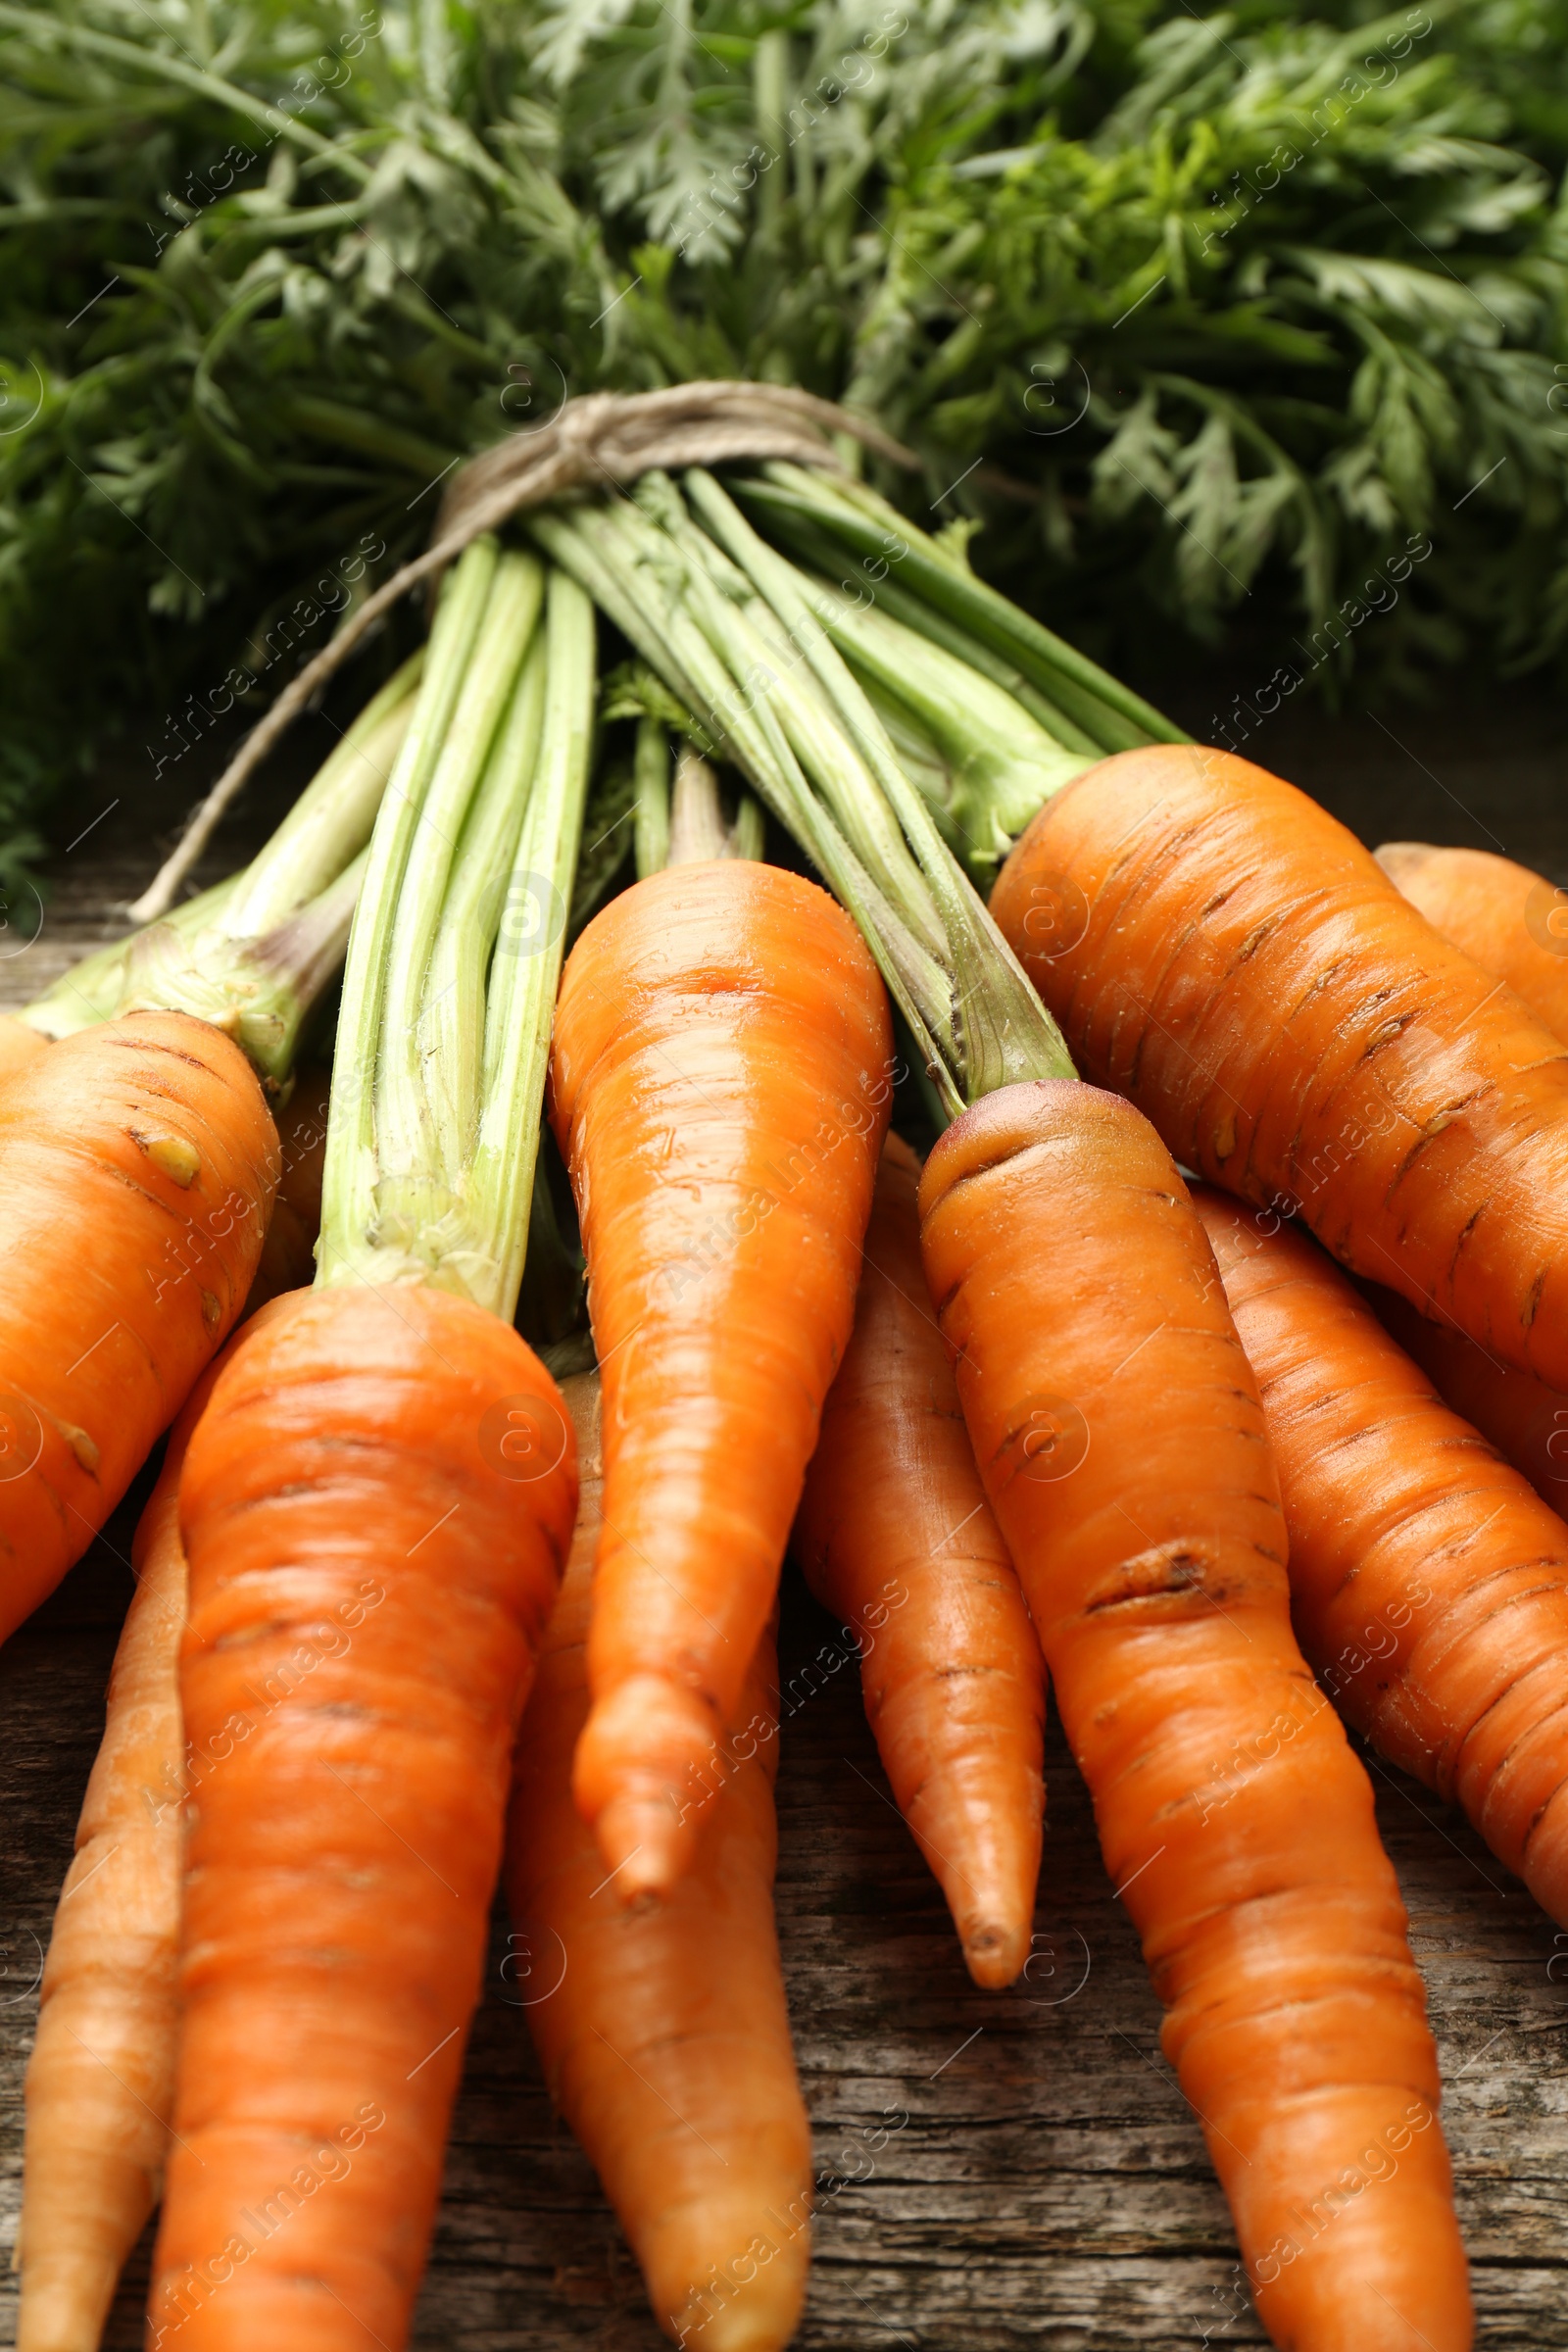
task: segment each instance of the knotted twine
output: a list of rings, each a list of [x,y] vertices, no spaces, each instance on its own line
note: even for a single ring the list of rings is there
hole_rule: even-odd
[[[435,577],[477,537],[522,512],[590,490],[623,487],[646,472],[773,458],[844,473],[830,436],[844,432],[897,465],[912,468],[916,458],[873,423],[816,396],[789,387],[747,381],[695,381],[641,395],[599,393],[567,399],[551,423],[512,437],[466,461],[453,476],[438,512],[430,546],[367,598],[275,700],[199,806],[172,854],[128,912],[136,923],[153,923],[169,909],[222,815],[300,711],[318,694],[375,623],[411,590]]]

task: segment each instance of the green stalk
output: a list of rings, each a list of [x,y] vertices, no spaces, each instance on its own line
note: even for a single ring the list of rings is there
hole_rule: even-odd
[[[790,748],[806,774],[825,797],[835,821],[863,867],[881,877],[910,929],[932,949],[940,948],[942,933],[933,923],[919,872],[891,814],[863,769],[858,742],[848,743],[810,658],[746,573],[712,540],[693,524],[672,483],[662,474],[649,474],[638,486],[637,503],[667,534],[683,558],[693,609],[709,641],[723,658],[742,653],[748,689],[765,688]],[[635,509],[617,509],[610,524],[625,533],[635,529]],[[805,621],[808,641],[819,645],[823,633]]]
[[[449,578],[430,644],[425,687],[369,849],[369,866],[350,944],[338,1041],[339,1070],[328,1126],[318,1283],[429,1281],[511,1320],[521,1284],[554,1003],[587,788],[595,685],[594,608],[573,583],[482,540],[465,554]]]
[[[709,762],[688,747],[683,747],[677,758],[671,800],[670,827],[666,865],[671,867],[721,859],[728,855],[729,833],[723,817],[715,772]]]
[[[530,515],[528,528],[616,624],[690,715],[689,733],[704,750],[725,750],[858,920],[921,1053],[932,1067],[945,1066],[938,1031],[945,1031],[949,985],[940,960],[917,940],[881,887],[860,863],[794,759],[772,704],[779,682],[760,692],[736,650],[736,627],[712,644],[673,589],[677,576],[697,585],[666,543],[667,561],[638,563],[608,528],[603,510],[581,506]]]
[[[535,627],[509,705],[461,837],[431,956],[417,1031],[422,1068],[436,1107],[436,1133],[445,1150],[445,1177],[454,1189],[477,1139],[478,1106],[482,1096],[486,976],[516,852],[528,788],[536,771],[544,714],[548,658],[545,632]]]
[[[485,1094],[472,1171],[473,1208],[495,1275],[494,1309],[512,1319],[521,1280],[555,1004],[564,954],[565,925],[580,842],[592,751],[596,666],[596,626],[593,603],[573,581],[556,572],[550,579],[547,608],[548,682],[536,779],[523,819],[492,967],[484,1036]]]
[[[383,794],[410,722],[424,661],[422,646],[402,665],[357,716],[267,844],[240,876],[234,895],[223,910],[223,928],[234,939],[262,936],[315,894],[368,843]]]
[[[154,51],[143,41],[133,42],[100,32],[73,21],[69,16],[0,5],[0,28],[16,29],[38,39],[75,48],[154,77],[159,75],[246,120],[253,121],[368,186],[373,175],[371,168],[350,150],[238,85],[166,51]]]
[[[100,946],[62,974],[42,994],[14,1016],[55,1041],[114,1018],[122,992],[126,960],[136,934]],[[238,885],[241,876],[231,876],[177,906],[163,918],[166,925],[187,939],[218,915]]]
[[[1008,695],[943,649],[872,607],[848,609],[829,588],[814,597],[812,607],[862,682],[874,684],[910,713],[938,750],[954,780],[948,812],[967,844],[966,858],[973,880],[988,882],[1044,802],[1096,762],[1100,755],[1066,752]]]
[[[1071,1075],[1071,1065],[1058,1031],[943,838],[925,802],[908,781],[868,700],[808,605],[799,574],[755,532],[713,477],[696,467],[687,476],[688,491],[699,514],[774,610],[813,669],[871,774],[918,864],[944,934],[952,976],[951,1019],[957,1047],[954,1076],[961,1081],[964,1102],[971,1102],[1021,1076]]]
[[[323,1206],[318,1256],[318,1283],[375,1277],[378,1178],[376,1108],[377,1070],[390,952],[400,894],[415,835],[480,627],[498,563],[498,545],[489,535],[475,540],[446,576],[427,649],[425,670],[417,704],[372,833],[368,864],[349,942],[334,1058],[335,1078],[323,1166]]]
[[[377,1073],[376,1122],[380,1217],[388,1228],[402,1222],[416,1238],[439,1226],[454,1197],[449,1171],[461,1167],[472,1141],[463,1130],[467,1105],[455,1104],[457,1127],[449,1132],[437,1090],[427,1083],[429,983],[438,934],[446,922],[449,893],[462,910],[470,911],[476,884],[471,858],[460,860],[460,841],[470,815],[486,830],[488,813],[482,785],[497,763],[517,794],[526,789],[528,769],[516,777],[504,763],[514,731],[503,727],[540,613],[544,590],[543,570],[536,557],[513,553],[499,557],[464,678],[409,844],[389,939]],[[450,948],[443,955],[443,988],[454,957]],[[457,1074],[448,1066],[448,1091]]]
[[[634,817],[636,873],[639,881],[663,868],[667,860],[670,823],[669,751],[665,729],[661,720],[647,715],[639,721],[635,757],[636,812]]]
[[[708,749],[723,747],[805,849],[861,927],[950,1115],[994,1087],[1019,1077],[1072,1074],[1056,1030],[905,775],[868,701],[806,604],[803,582],[750,528],[709,476],[692,476],[692,495],[725,543],[710,564],[700,555],[701,538],[667,485],[654,484],[650,502],[680,538],[621,503],[612,514],[587,506],[534,517],[531,528],[564,566],[573,570],[692,714],[694,738]],[[795,757],[781,713],[808,696],[815,707],[819,748],[835,747],[836,770],[807,776]],[[897,863],[872,869],[862,863],[838,821],[838,807],[876,800],[875,818],[861,806],[862,829],[899,830]],[[792,651],[783,666],[761,660],[747,607],[759,598],[770,609]],[[918,897],[918,932],[906,918],[907,869]],[[754,592],[750,600],[737,593],[730,575],[738,568]]]
[[[769,500],[764,512],[768,528],[826,588],[834,587],[864,602],[869,597],[877,608],[992,681],[1021,705],[1063,749],[1102,757],[1109,747],[1083,729],[1009,662],[955,620],[904,587],[893,568],[879,564],[875,577],[863,565],[858,580],[844,576],[846,552],[825,530],[788,499]],[[741,480],[732,485],[747,505],[760,505],[757,485]]]
[[[896,862],[873,875],[842,831],[837,811],[873,792],[844,736],[814,712],[794,711],[796,736],[821,755],[818,798],[795,755],[780,714],[808,693],[809,675],[792,654],[781,669],[772,666],[740,603],[717,592],[703,564],[693,564],[636,507],[617,501],[612,510],[588,506],[571,509],[569,522],[548,513],[531,517],[530,527],[621,628],[692,714],[691,736],[705,752],[726,751],[781,823],[803,844],[832,887],[881,944],[888,985],[922,1038],[917,1003],[935,1003],[945,987],[938,953],[942,933],[912,862],[900,845]]]
[[[760,806],[749,795],[742,795],[730,832],[728,856],[760,862],[763,860],[765,848],[765,819]]]
[[[902,583],[921,601],[956,621],[1009,662],[1108,752],[1159,741],[1191,740],[1135,693],[976,577],[890,505],[860,483],[838,482],[778,461],[765,466],[762,478],[735,482],[736,493],[760,513],[788,511],[821,524],[866,565],[869,578],[881,577],[875,568],[897,562]]]
[[[138,934],[124,948],[114,1012],[155,1007],[187,1011],[235,1036],[274,1094],[288,1077],[305,1020],[341,962],[371,828],[412,721],[422,654],[406,662],[359,716],[259,856],[233,881]]]

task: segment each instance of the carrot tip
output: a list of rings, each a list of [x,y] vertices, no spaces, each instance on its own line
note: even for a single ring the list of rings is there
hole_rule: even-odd
[[[614,1799],[603,1809],[595,1826],[601,1850],[623,1907],[646,1910],[663,1900],[683,1875],[690,1857],[691,1837],[667,1801],[630,1796]]]
[[[962,1949],[969,1974],[976,1984],[986,1989],[1004,1989],[1016,1980],[1029,1957],[1030,1934],[1027,1924],[1021,1927],[998,1921],[986,1921],[975,1924],[965,1924],[961,1931]]]

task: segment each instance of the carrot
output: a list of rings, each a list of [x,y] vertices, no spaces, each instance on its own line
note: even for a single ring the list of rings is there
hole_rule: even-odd
[[[707,1808],[698,1858],[664,1904],[626,1911],[606,1892],[597,1843],[571,1802],[571,1754],[589,1707],[585,1656],[602,1477],[598,1376],[585,1374],[563,1386],[578,1438],[581,1495],[572,1551],[520,1732],[505,1871],[526,2014],[552,2099],[582,2142],[632,2243],[662,2327],[709,2352],[767,2352],[791,2339],[806,2292],[812,2174],[809,2129],[794,2067],[772,1907],[776,1835],[772,1788],[777,1760],[776,1665],[770,1627],[760,1642],[727,1740],[726,1773]]]
[[[850,1334],[857,1274],[890,1092],[887,1000],[853,924],[824,893],[795,875],[740,858],[655,872],[610,904],[586,928],[566,964],[556,1019],[551,1115],[576,1193],[606,1406],[605,1513],[587,1662],[594,1706],[577,1752],[575,1791],[624,1897],[667,1891],[689,1860],[695,1832],[681,1805],[738,1702],[747,1662],[764,1626],[826,1392]]]
[[[1375,858],[1398,890],[1441,936],[1482,969],[1507,984],[1559,1039],[1568,1042],[1568,894],[1532,870],[1496,854],[1471,849],[1437,848],[1423,843],[1399,842],[1381,845]]]
[[[150,2310],[153,2344],[320,2346],[404,2338],[439,2186],[444,2128],[480,1982],[488,1906],[499,1865],[508,1762],[517,1713],[569,1534],[574,1487],[570,1440],[550,1381],[517,1335],[469,1301],[418,1284],[391,1293],[353,1288],[292,1295],[252,1327],[220,1376],[186,1457],[180,1507],[190,1567],[190,1618],[180,1675],[187,1738],[198,1756],[233,1749],[195,1793],[188,1829],[181,1978],[183,2032],[168,2186]],[[519,1485],[508,1432],[549,1438],[547,1474]]]
[[[0,1087],[4,1086],[14,1074],[26,1067],[44,1051],[49,1041],[25,1023],[11,1015],[0,1016]]]
[[[1124,1102],[1085,1086],[1050,1081],[999,1090],[946,1131],[919,1183],[923,1258],[982,1475],[1029,1600],[1073,1753],[1092,1791],[1106,1867],[1134,1918],[1165,2015],[1162,2043],[1200,2119],[1230,2203],[1259,2314],[1275,2342],[1296,2352],[1464,2352],[1471,2339],[1469,2295],[1440,2126],[1438,2067],[1395,1877],[1377,1838],[1369,1783],[1295,1643],[1289,1617],[1284,1530],[1260,1405],[1200,1227],[1176,1169],[1148,1123]]]
[[[1452,1411],[1479,1430],[1559,1516],[1568,1513],[1568,1394],[1549,1388],[1530,1374],[1496,1359],[1459,1332],[1429,1321],[1396,1294],[1370,1283],[1363,1288],[1368,1302],[1385,1329],[1423,1373]]]
[[[1568,1053],[1525,1007],[1437,936],[1349,833],[1304,796],[1244,760],[1192,746],[1124,752],[1069,783],[1036,817],[1001,874],[991,908],[1054,1012],[1083,1072],[1145,1109],[1179,1161],[1259,1206],[1294,1204],[1335,1256],[1554,1385],[1568,1386]]]
[[[107,1694],[105,1735],[89,1781],[42,1980],[37,2035],[27,2071],[18,2352],[95,2352],[120,2272],[159,2195],[167,2151],[174,2068],[183,1737],[177,1687],[177,1654],[186,1602],[186,1564],[178,1528],[178,1483],[186,1446],[217,1376],[214,1365],[200,1379],[171,1436],[162,1471],[138,1524],[131,1554],[137,1585],[118,1646]]]
[[[1305,1653],[1341,1709],[1383,1754],[1463,1808],[1490,1846],[1556,1919],[1568,1921],[1568,1529],[1469,1424],[1448,1409],[1342,1275],[1306,1236],[1203,1190],[1196,1197],[1243,1344],[1259,1384],[1289,1529],[1294,1614]]]
[[[318,1064],[300,1071],[287,1105],[277,1116],[280,1169],[271,1216],[245,1311],[248,1317],[274,1297],[310,1283],[314,1273],[314,1251],[319,1221],[331,1071]]]
[[[0,1258],[8,1269],[0,1294],[0,1640],[10,1635],[83,1550],[236,1320],[257,1266],[276,1177],[276,1136],[259,1082],[237,1047],[216,1029],[177,1012],[132,1015],[54,1044],[8,1087],[0,1129]]]
[[[895,1796],[948,1900],[975,1982],[997,1988],[1013,1981],[1028,1957],[1042,1843],[1044,1671],[1018,1580],[975,1468],[951,1367],[928,1303],[919,1249],[918,1160],[902,1140],[890,1134],[883,1148],[851,1343],[828,1397],[796,1526],[796,1547],[811,1590],[859,1636],[864,1703]]]
[[[192,1754],[227,1757],[198,1786],[188,1814],[180,1973],[183,2017],[168,2179],[149,2312],[149,2346],[330,2352],[405,2342],[440,2184],[443,2146],[500,1867],[513,1740],[569,1539],[576,1488],[572,1433],[553,1382],[512,1325],[520,1280],[561,945],[559,924],[517,947],[501,928],[506,905],[563,906],[577,858],[593,709],[593,612],[574,587],[484,539],[452,569],[437,616],[420,699],[377,820],[347,958],[325,1162],[317,1288],[273,1302],[230,1355],[188,1448],[179,1500],[191,1593],[179,1687]]]

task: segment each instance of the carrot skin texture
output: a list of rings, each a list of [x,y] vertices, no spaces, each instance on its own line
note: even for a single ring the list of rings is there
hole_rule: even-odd
[[[1298,2352],[1461,2352],[1471,2342],[1469,2294],[1440,2127],[1438,2067],[1396,1885],[1376,1834],[1369,1783],[1297,1647],[1290,1626],[1283,1524],[1261,1409],[1203,1235],[1177,1171],[1150,1126],[1123,1102],[1072,1082],[1044,1082],[993,1094],[946,1132],[920,1181],[923,1255],[983,1478],[1028,1596],[1071,1748],[1092,1792],[1106,1866],[1139,1930],[1155,1988],[1166,2008],[1162,2043],[1200,2119],[1232,2210],[1260,2317],[1277,2344]]]
[[[1555,1919],[1568,1922],[1568,1529],[1477,1431],[1445,1404],[1347,1280],[1305,1236],[1206,1190],[1196,1197],[1240,1335],[1257,1378],[1281,1483],[1290,1541],[1294,1613],[1305,1654],[1346,1715],[1386,1756],[1463,1808],[1489,1844]]]
[[[918,1159],[892,1134],[883,1147],[852,1338],[827,1400],[796,1525],[796,1550],[812,1591],[860,1640],[863,1701],[895,1797],[949,1903],[970,1972],[980,1984],[996,1989],[1013,1982],[1028,1960],[1042,1844],[1045,1670],[1018,1578],[979,1479],[952,1369],[927,1296],[919,1244]]]
[[[690,1859],[695,1832],[683,1802],[716,1746],[765,1622],[825,1396],[850,1335],[859,1256],[891,1094],[891,1028],[883,985],[849,916],[819,888],[774,866],[719,859],[655,873],[613,901],[585,928],[565,966],[556,1016],[551,1115],[576,1193],[604,1392],[606,1486],[588,1661],[593,1706],[578,1751],[574,1788],[624,1900],[668,1889]]]
[[[311,1284],[315,1271],[315,1248],[319,1229],[330,1073],[325,1066],[311,1065],[300,1070],[287,1104],[276,1116],[279,1150],[279,1176],[264,1246],[244,1310],[245,1320],[273,1298]]]
[[[1548,1387],[1533,1375],[1494,1358],[1462,1333],[1429,1321],[1401,1298],[1379,1285],[1365,1284],[1362,1293],[1387,1332],[1422,1371],[1451,1410],[1481,1433],[1559,1516],[1568,1513],[1568,1394]]]
[[[56,1042],[7,1088],[0,1132],[0,1640],[16,1629],[80,1554],[236,1322],[256,1269],[276,1178],[277,1137],[258,1080],[238,1047],[214,1027],[181,1014],[144,1012]]]
[[[180,1985],[183,2017],[172,2151],[149,2314],[149,2342],[191,2352],[361,2352],[368,2330],[394,2352],[405,2340],[439,2188],[445,2132],[481,1973],[489,1903],[499,1870],[512,1740],[568,1542],[575,1499],[574,1442],[555,1386],[516,1334],[468,1301],[418,1284],[298,1293],[269,1308],[226,1363],[188,1452],[180,1492],[191,1598],[179,1679],[187,1738],[196,1755],[224,1754],[187,1808]],[[531,1466],[560,1454],[542,1475],[520,1480],[504,1445],[525,1422],[536,1435]]]
[[[637,2255],[660,2325],[712,2352],[774,2352],[792,2337],[806,2293],[812,2176],[809,2126],[796,2077],[773,1915],[777,1698],[772,1628],[763,1633],[730,1735],[731,1771],[710,1800],[694,1865],[663,1903],[629,1910],[606,1901],[600,1849],[571,1799],[571,1754],[589,1706],[585,1655],[602,1474],[596,1375],[563,1384],[578,1436],[581,1496],[572,1551],[519,1735],[505,1874],[512,1916],[529,1950],[524,2011],[552,2098],[587,2151]]]
[[[31,1065],[46,1049],[50,1041],[26,1023],[9,1015],[0,1015],[0,1090],[4,1089],[13,1076]]]
[[[186,1602],[186,1572],[178,1526],[178,1482],[186,1446],[218,1373],[216,1364],[203,1375],[172,1433],[163,1468],[139,1521],[131,1552],[137,1585],[116,1653],[107,1696],[105,1736],[88,1784],[42,1979],[37,2034],[27,2072],[18,2352],[95,2352],[123,2263],[158,2198],[167,2151],[178,2020],[176,1985],[183,1737],[177,1687],[177,1654]]]
[[[1423,843],[1389,843],[1374,854],[1395,886],[1444,939],[1481,968],[1511,988],[1558,1039],[1568,1043],[1568,900],[1540,874],[1501,856],[1473,849],[1437,848]]]
[[[1568,1386],[1568,1052],[1524,1004],[1437,936],[1351,834],[1302,794],[1249,762],[1202,747],[1163,746],[1118,755],[1075,779],[1038,813],[1000,876],[991,909],[1061,1026],[1079,1069],[1143,1108],[1180,1163],[1261,1207],[1293,1204],[1334,1255],[1554,1385]]]
[[[1519,995],[1560,1040],[1568,1041],[1568,934],[1564,896],[1541,875],[1494,853],[1393,842],[1377,850],[1377,860],[1400,891],[1446,941]],[[1428,1320],[1397,1295],[1379,1285],[1367,1291],[1370,1303],[1393,1337],[1427,1374],[1446,1403],[1497,1446],[1553,1509],[1568,1508],[1568,1396],[1515,1365],[1498,1361],[1462,1333]]]

